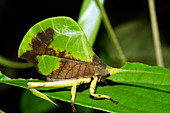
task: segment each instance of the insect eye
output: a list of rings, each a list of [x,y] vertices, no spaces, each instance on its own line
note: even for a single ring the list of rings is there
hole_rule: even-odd
[[[110,73],[107,73],[107,77],[111,76],[110,75]]]

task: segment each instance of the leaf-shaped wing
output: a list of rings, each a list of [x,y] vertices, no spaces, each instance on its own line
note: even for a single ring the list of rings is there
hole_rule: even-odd
[[[88,43],[84,33],[82,30],[75,21],[68,17],[52,17],[54,18],[49,18],[38,23],[31,28],[27,33],[21,43],[18,54],[19,57],[22,57],[22,55],[29,51],[33,52],[35,54],[39,54],[39,55],[43,54],[55,56],[62,57],[70,59],[79,60],[81,61],[92,62],[92,60],[94,53]]]
[[[18,55],[18,57],[25,59],[28,61],[32,62],[36,67],[38,64],[38,69],[43,75],[47,75],[49,74],[60,67],[60,64],[63,65],[61,61],[62,61],[61,58],[72,60],[81,61],[91,63],[93,60],[94,53],[88,43],[84,33],[82,30],[75,21],[68,17],[52,17],[54,18],[49,18],[40,22],[35,25],[28,31],[23,39],[19,48]],[[49,62],[42,62],[45,60],[41,59],[40,61],[40,58],[45,58],[49,60]],[[39,57],[43,55],[47,55],[50,57],[44,56],[46,57]],[[52,60],[56,62],[52,64]],[[49,68],[48,65],[52,65]]]

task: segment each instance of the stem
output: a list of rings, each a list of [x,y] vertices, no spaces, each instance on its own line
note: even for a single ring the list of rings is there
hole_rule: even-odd
[[[4,111],[0,110],[0,113],[6,113]]]
[[[158,27],[156,15],[155,5],[155,1],[153,0],[148,0],[149,9],[150,13],[150,17],[152,30],[153,37],[155,50],[157,64],[158,66],[162,66],[163,67],[164,66],[162,54],[161,47],[160,39]]]
[[[12,61],[8,59],[1,56],[0,57],[0,65],[6,66],[7,67],[19,69],[28,68],[32,67],[34,65],[31,63],[24,63]]]
[[[108,17],[104,8],[100,3],[99,0],[95,0],[97,5],[98,5],[98,7],[100,10],[103,18],[103,22],[105,26],[107,32],[109,36],[111,41],[113,44],[120,59],[122,65],[125,64],[126,60],[126,58],[122,50],[118,41],[115,33],[108,18]]]

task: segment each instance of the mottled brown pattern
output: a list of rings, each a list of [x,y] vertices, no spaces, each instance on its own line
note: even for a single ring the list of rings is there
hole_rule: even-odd
[[[104,68],[106,68],[106,64],[96,55],[94,55],[94,58],[92,63],[85,62],[72,60],[67,59],[63,58],[62,59],[60,62],[61,62],[61,64],[60,68],[55,71],[50,75],[48,76],[48,80],[49,82],[51,77],[51,81],[54,81],[54,79],[65,79],[76,78],[91,77],[95,75],[100,76],[99,78],[101,81],[105,80],[108,76],[107,77],[108,73],[108,71]]]
[[[28,51],[21,56],[21,58],[25,59],[30,62],[32,62],[37,69],[38,71],[37,65],[38,61],[36,60],[36,56],[39,55],[50,55],[55,56],[56,54],[54,50],[50,48],[48,48],[48,47],[53,39],[54,34],[55,34],[53,29],[51,28],[49,28],[47,29],[41,33],[38,33],[36,37],[37,38],[32,40],[32,45],[31,45],[33,49],[30,51]]]
[[[52,74],[48,76],[48,80],[49,78],[58,79],[62,79],[77,78],[83,78],[85,76],[93,76],[94,74],[93,66],[92,63],[84,62],[80,61],[76,61],[62,58],[61,62],[60,60],[61,64],[60,68],[54,71],[52,72],[54,73],[50,73]]]
[[[31,52],[36,53],[42,55],[42,54],[45,55],[43,54],[50,55],[52,54],[55,55],[55,51],[53,49],[49,48],[48,47],[53,40],[53,38],[54,34],[55,34],[53,29],[51,28],[50,28],[46,29],[46,30],[42,32],[37,34],[36,39],[35,38],[32,42],[32,45],[33,51]]]
[[[38,64],[36,57],[38,55],[44,55],[57,56],[57,57],[69,59],[74,60],[79,60],[75,58],[71,55],[72,54],[68,52],[67,54],[70,54],[66,56],[66,50],[63,51],[57,50],[57,54],[54,49],[50,48],[49,47],[49,46],[53,40],[53,37],[55,34],[54,30],[51,28],[47,28],[46,30],[42,32],[37,34],[36,38],[32,40],[32,45],[29,46],[32,46],[33,49],[30,51],[25,52],[21,57],[21,58],[25,59],[29,62],[32,62],[37,69],[38,69],[37,66],[37,62]]]
[[[46,55],[55,56],[63,58],[65,58],[73,60],[79,60],[75,58],[71,55],[72,54],[68,52],[67,54],[70,54],[66,56],[66,52],[67,52],[66,50],[62,51],[61,51],[58,49],[56,53],[55,50],[51,48],[49,48],[49,46],[53,40],[53,37],[55,34],[54,30],[51,28],[50,28],[46,29],[46,30],[42,32],[37,34],[36,39],[35,38],[32,42],[32,46],[33,50],[29,52],[40,55]]]
[[[77,74],[79,70],[80,64],[76,64],[74,67],[74,68],[72,76],[75,77]]]

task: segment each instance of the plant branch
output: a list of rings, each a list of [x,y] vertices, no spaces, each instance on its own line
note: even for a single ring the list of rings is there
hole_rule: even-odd
[[[24,63],[12,61],[8,59],[1,56],[0,57],[0,65],[1,65],[12,68],[20,69],[33,67],[33,64],[31,63]]]
[[[0,110],[0,113],[6,113],[4,111]]]
[[[126,58],[122,50],[118,41],[115,33],[108,18],[108,17],[104,8],[100,3],[99,0],[95,0],[97,5],[98,5],[99,8],[101,12],[103,20],[103,22],[105,26],[107,32],[109,36],[111,41],[113,44],[120,59],[122,65],[125,64],[126,60]]]
[[[149,9],[150,13],[150,17],[152,30],[154,44],[156,57],[157,64],[158,66],[162,66],[163,67],[164,66],[162,54],[161,47],[160,39],[158,27],[157,20],[156,12],[155,7],[155,1],[153,0],[148,0]]]

